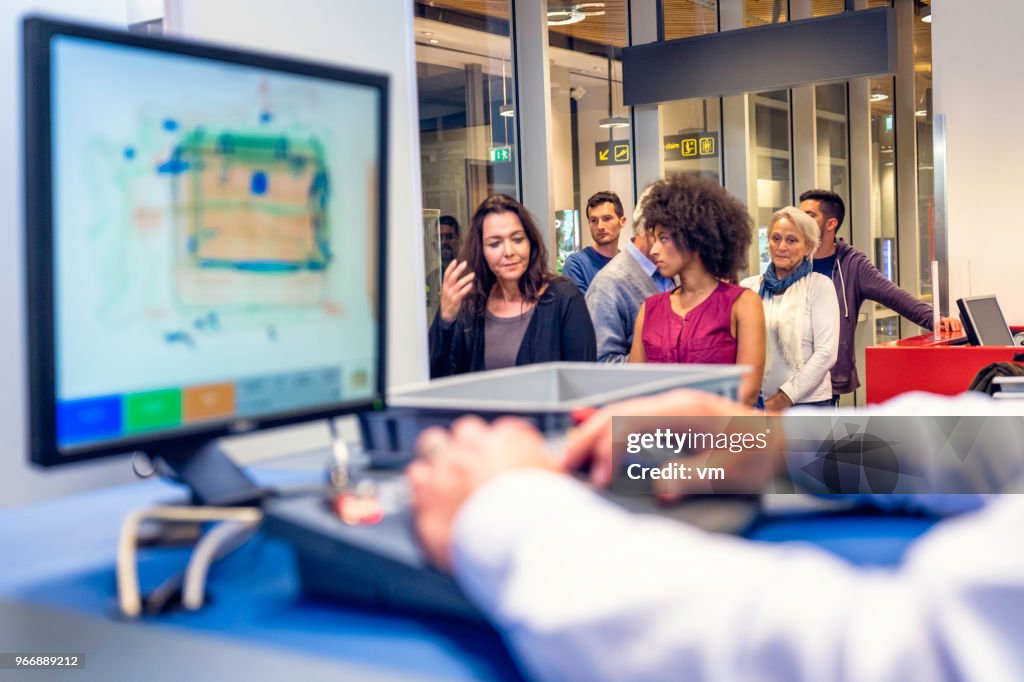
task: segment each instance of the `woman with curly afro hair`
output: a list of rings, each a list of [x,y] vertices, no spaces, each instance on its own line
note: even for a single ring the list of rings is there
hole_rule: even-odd
[[[630,362],[675,363],[742,364],[752,368],[741,380],[739,400],[751,405],[757,403],[765,362],[765,327],[763,307],[758,296],[750,290],[735,284],[752,239],[752,223],[746,208],[715,182],[679,174],[654,184],[644,205],[643,218],[656,239],[650,254],[662,277],[679,278],[680,285],[675,290],[647,298],[641,307],[636,320]]]

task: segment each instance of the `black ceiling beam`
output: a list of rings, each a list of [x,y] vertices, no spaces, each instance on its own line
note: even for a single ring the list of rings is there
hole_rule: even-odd
[[[879,8],[816,18],[735,30],[700,36],[628,47],[623,50],[624,104],[632,106],[695,98],[777,90],[817,83],[894,73],[896,65],[895,11],[891,8]]]

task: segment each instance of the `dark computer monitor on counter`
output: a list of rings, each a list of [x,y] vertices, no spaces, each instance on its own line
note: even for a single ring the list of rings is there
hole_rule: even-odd
[[[957,300],[961,320],[968,338],[971,345],[980,346],[1014,346],[1013,336],[1010,330],[996,298],[993,294],[961,298]]]
[[[25,165],[30,460],[45,467],[122,453],[145,452],[169,463],[205,503],[231,501],[250,484],[215,461],[208,446],[220,436],[381,407],[384,396],[384,287],[388,80],[386,76],[262,54],[31,17],[24,22]]]

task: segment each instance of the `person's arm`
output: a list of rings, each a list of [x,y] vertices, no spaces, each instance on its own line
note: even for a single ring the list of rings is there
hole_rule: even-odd
[[[454,322],[449,323],[441,319],[439,310],[435,315],[428,332],[428,342],[431,379],[448,376],[454,373],[451,361],[453,340],[455,336],[454,331]]]
[[[581,294],[585,294],[587,290],[585,274],[583,270],[583,257],[578,251],[568,255],[563,263],[562,275],[572,280],[578,288]]]
[[[967,392],[955,397],[909,392],[881,404],[859,409],[840,409],[824,422],[820,411],[814,408],[795,408],[786,412],[782,419],[787,443],[785,471],[797,488],[816,494],[841,494],[880,509],[922,512],[934,515],[949,515],[980,507],[988,495],[1015,491],[1014,487],[1024,480],[1024,401],[999,401],[981,393]],[[852,437],[855,443],[879,442],[886,447],[865,449],[859,463],[863,473],[843,465],[827,474],[821,467],[831,466],[830,447],[846,448],[843,443]]]
[[[908,292],[900,288],[890,281],[861,253],[857,253],[851,260],[856,270],[855,276],[859,277],[859,285],[865,298],[875,301],[893,310],[903,317],[926,329],[931,330],[933,325],[933,314],[932,307],[918,299]]]
[[[468,263],[453,260],[443,273],[439,307],[428,332],[428,342],[431,379],[459,373],[462,357],[465,351],[463,325],[456,319],[465,299],[470,293],[475,274],[467,271]]]
[[[739,400],[748,405],[756,404],[761,388],[766,359],[766,328],[762,301],[754,292],[748,289],[739,296],[733,306],[732,312],[737,342],[737,364],[750,366],[751,370],[745,374],[741,380],[739,391]]]
[[[597,357],[595,332],[592,321],[582,294],[572,291],[563,305],[560,334],[561,332],[562,361],[580,361],[591,362],[596,361]]]
[[[808,322],[812,335],[812,353],[798,374],[781,385],[780,389],[794,404],[802,401],[819,386],[836,361],[838,354],[840,315],[838,301],[831,281],[823,277],[817,277],[808,291],[809,301]],[[798,353],[803,351],[797,348]]]
[[[684,674],[689,679],[884,680],[1017,679],[1024,664],[1019,643],[1022,632],[1018,603],[1024,590],[1024,555],[1006,543],[1018,533],[1024,502],[1012,495],[980,513],[934,529],[912,546],[902,567],[894,572],[857,568],[817,548],[792,544],[751,543],[732,537],[708,534],[677,522],[628,513],[554,470],[540,434],[522,421],[506,419],[489,426],[477,418],[463,418],[449,432],[435,428],[422,433],[416,445],[421,457],[409,469],[417,529],[430,557],[442,568],[453,571],[461,587],[499,629],[532,680],[664,680]],[[680,391],[665,396],[676,404],[710,411],[745,408],[715,397]]]
[[[646,363],[646,356],[642,341],[646,302],[640,306],[634,327],[633,339],[628,361],[631,363]]]
[[[593,323],[597,346],[597,360],[602,363],[617,364],[628,362],[630,350],[629,334],[631,330],[626,328],[627,322],[619,308],[619,299],[611,292],[607,291],[603,286],[597,286],[596,279],[585,295],[585,301]]]
[[[903,567],[897,571],[862,570],[817,548],[792,544],[767,544],[708,534],[676,522],[629,514],[603,501],[574,481],[548,472],[526,471],[491,480],[472,497],[456,518],[453,547],[454,570],[460,584],[500,630],[532,680],[741,680],[745,679],[854,680],[1018,679],[1022,663],[1017,602],[1024,587],[1024,554],[1002,547],[1019,532],[1020,502],[933,531],[913,546]]]

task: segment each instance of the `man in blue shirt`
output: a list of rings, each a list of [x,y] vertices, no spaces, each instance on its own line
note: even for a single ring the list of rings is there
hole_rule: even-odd
[[[588,199],[586,212],[590,229],[594,244],[570,255],[564,261],[562,274],[571,279],[578,285],[581,293],[585,294],[594,276],[619,253],[618,242],[620,233],[626,221],[622,204],[618,196],[614,192],[602,191],[595,194]]]
[[[597,339],[598,361],[615,364],[628,362],[636,319],[639,308],[646,298],[673,289],[675,285],[674,281],[660,275],[649,255],[654,239],[653,234],[646,231],[642,215],[643,205],[647,195],[646,189],[638,201],[633,217],[634,236],[623,251],[613,258],[609,264],[594,277],[585,295],[585,299],[593,322]]]

